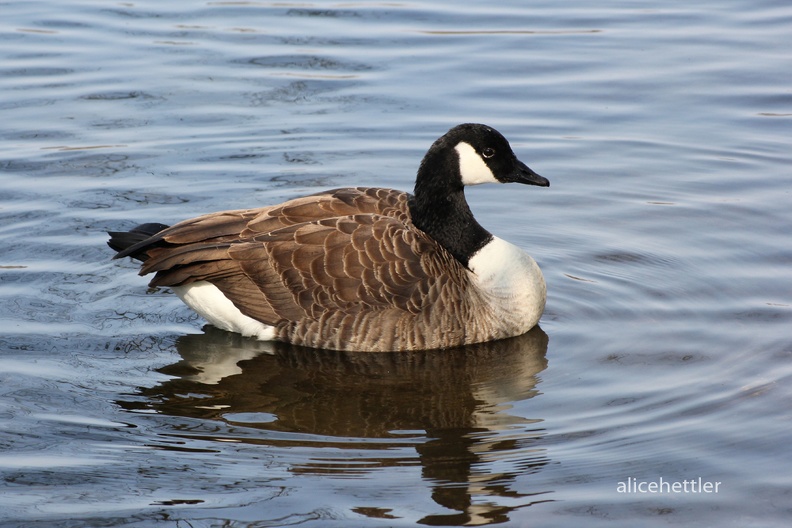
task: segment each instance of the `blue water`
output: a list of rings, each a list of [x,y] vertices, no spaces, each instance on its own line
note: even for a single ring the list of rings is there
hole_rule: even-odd
[[[710,1],[693,4],[502,2],[495,6],[452,3],[82,2],[4,1],[0,11],[0,526],[384,526],[505,524],[511,526],[786,526],[791,512],[792,467],[788,445],[792,391],[792,194],[792,7],[781,1]],[[452,351],[368,355],[306,350],[253,342],[207,328],[168,291],[149,292],[132,262],[112,261],[104,232],[151,221],[169,223],[208,212],[270,204],[317,190],[353,184],[411,189],[417,165],[431,142],[455,124],[474,121],[494,126],[508,137],[519,157],[552,182],[549,189],[484,186],[466,193],[481,225],[532,253],[545,273],[550,296],[540,329],[513,340]],[[625,483],[661,483],[687,483],[688,492],[623,492]],[[700,481],[719,485],[717,493],[689,489]]]

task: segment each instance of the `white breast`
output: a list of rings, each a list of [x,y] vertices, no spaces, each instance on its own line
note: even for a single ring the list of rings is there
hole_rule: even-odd
[[[538,323],[544,309],[546,298],[546,285],[541,271],[533,258],[516,246],[494,236],[492,241],[477,252],[469,261],[469,265],[474,283],[482,296],[486,299],[492,310],[493,323],[502,327],[506,335],[519,335],[529,330]]]

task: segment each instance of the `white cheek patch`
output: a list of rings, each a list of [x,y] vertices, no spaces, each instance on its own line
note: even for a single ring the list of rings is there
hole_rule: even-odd
[[[481,157],[471,145],[465,142],[461,142],[454,147],[458,154],[460,173],[463,185],[475,185],[485,183],[499,183],[490,169]]]

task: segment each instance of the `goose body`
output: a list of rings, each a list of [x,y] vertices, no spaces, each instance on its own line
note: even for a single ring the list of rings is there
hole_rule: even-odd
[[[140,275],[155,273],[150,286],[169,286],[189,306],[216,327],[265,340],[278,340],[311,347],[356,351],[395,351],[452,347],[520,335],[536,325],[544,309],[546,293],[544,278],[533,258],[514,245],[492,235],[476,222],[464,198],[464,186],[489,182],[513,182],[544,186],[550,184],[517,159],[505,138],[495,130],[484,125],[470,124],[456,126],[433,144],[420,165],[413,194],[390,189],[357,187],[329,190],[269,207],[213,213],[168,226],[147,223],[128,232],[112,232],[109,245],[118,251],[116,258],[129,256],[142,261]]]

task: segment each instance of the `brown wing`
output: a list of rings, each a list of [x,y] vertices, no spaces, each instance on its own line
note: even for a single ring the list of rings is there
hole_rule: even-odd
[[[375,214],[393,217],[405,222],[409,222],[408,201],[409,197],[407,193],[390,189],[376,188],[344,188],[324,192],[288,201],[283,204],[260,210],[262,214],[248,223],[246,232],[240,234],[243,237],[258,233],[268,233],[287,226],[331,218],[360,214]]]
[[[463,276],[461,265],[442,248],[411,224],[407,207],[408,194],[384,189],[342,189],[290,201],[278,206],[256,210],[216,213],[178,224],[158,234],[157,246],[147,250],[148,258],[140,273],[157,272],[151,285],[176,286],[203,280],[214,283],[245,314],[270,324],[285,320],[315,319],[328,312],[351,314],[387,309],[416,314],[424,309],[428,291],[437,290],[441,269],[458,265]]]
[[[242,240],[255,234],[270,232],[287,226],[334,217],[364,213],[388,215],[409,223],[408,203],[409,195],[403,192],[379,188],[342,188],[291,200],[280,205],[255,209],[226,211],[204,215],[178,223],[137,244],[120,251],[114,258],[133,257],[143,260],[148,259],[156,248],[166,248],[197,243],[206,244],[211,241],[220,244]],[[141,274],[150,272],[144,268]]]

